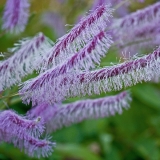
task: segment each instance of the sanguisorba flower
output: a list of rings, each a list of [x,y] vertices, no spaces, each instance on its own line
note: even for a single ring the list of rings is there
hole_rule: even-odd
[[[132,47],[134,52],[136,52],[137,46],[140,46],[141,48],[145,46],[145,48],[148,47],[154,47],[160,43],[157,41],[160,33],[160,2],[158,2],[154,4],[127,15],[125,17],[113,20],[112,29],[113,29],[113,33],[117,42],[119,42],[118,45],[120,45],[121,48],[128,48],[128,51],[131,51]],[[132,29],[132,33],[131,31]]]
[[[52,132],[63,127],[63,126],[67,126],[89,119],[93,119],[107,117],[115,115],[117,113],[121,114],[123,110],[123,108],[127,109],[131,100],[131,99],[130,95],[128,91],[124,91],[114,96],[111,96],[94,99],[90,99],[80,100],[72,103],[66,104],[57,104],[53,105],[45,104],[41,104],[33,108],[28,112],[28,116],[33,117],[41,116],[46,123],[46,128],[48,132]]]
[[[27,75],[28,74],[33,72],[40,64],[39,62],[44,55],[44,52],[52,47],[52,42],[46,37],[41,33],[40,33],[35,36],[36,37],[31,38],[27,38],[23,39],[17,43],[16,42],[15,47],[9,50],[13,55],[7,59],[0,62],[0,91],[4,90],[6,88],[10,87],[15,84],[21,81],[21,78]]]
[[[0,113],[0,130],[4,131],[2,132],[10,133],[10,135],[11,137],[17,135],[15,136],[24,137],[27,135],[36,136],[34,137],[39,137],[44,131],[44,124],[40,117],[36,117],[35,119],[31,120],[27,119],[25,116],[21,116],[16,113],[12,110],[5,110]]]
[[[28,21],[29,13],[29,8],[30,4],[29,4],[28,0],[7,0],[4,13],[3,18],[3,29],[5,29],[10,32],[13,33],[17,34],[24,31],[25,28]]]
[[[89,71],[91,68],[95,68],[95,63],[99,64],[100,62],[100,58],[104,56],[107,52],[108,48],[110,47],[112,43],[111,36],[105,32],[101,32],[96,35],[93,39],[89,41],[87,45],[78,52],[76,53],[71,57],[67,61],[60,65],[57,65],[57,67],[49,69],[35,78],[27,81],[23,83],[23,89],[19,92],[25,95],[27,93],[24,93],[30,91],[33,95],[36,89],[37,89],[39,93],[37,94],[42,96],[43,98],[44,96],[47,98],[45,95],[46,87],[48,84],[52,84],[53,88],[49,88],[54,92],[57,90],[56,88],[61,80],[67,76],[65,75],[69,73],[71,77],[72,75],[77,74],[81,69]],[[39,100],[33,101],[32,100],[32,105],[35,105],[41,101],[43,102],[43,99],[37,99]],[[59,96],[59,101],[62,101],[64,97],[60,95]],[[53,98],[52,101],[53,102],[55,98]]]
[[[44,131],[44,124],[40,117],[37,117],[32,120],[28,119],[24,116],[21,116],[16,113],[12,110],[8,110],[0,112],[0,142],[5,142],[12,143],[21,150],[26,151],[24,152],[30,156],[38,157],[45,157],[51,154],[53,150],[52,148],[55,147],[55,143],[50,141],[50,139],[49,138],[43,139],[43,140],[39,138],[40,136]]]
[[[71,56],[86,45],[91,39],[101,31],[104,31],[106,28],[109,20],[112,16],[113,9],[110,8],[110,5],[101,5],[95,10],[86,16],[81,19],[78,24],[77,24],[65,35],[58,39],[56,43],[49,52],[46,53],[46,59],[44,59],[44,63],[42,69],[42,71],[46,70],[51,67],[54,67],[62,63]]]
[[[96,70],[83,72],[77,74],[73,74],[67,73],[56,83],[49,78],[47,83],[43,85],[43,81],[37,85],[33,85],[39,80],[35,79],[32,83],[32,80],[25,82],[23,87],[20,91],[23,101],[26,103],[32,102],[33,105],[37,104],[44,102],[50,103],[54,103],[63,99],[70,97],[90,95],[95,94],[99,94],[102,92],[108,92],[114,90],[121,90],[122,88],[131,86],[144,81],[149,81],[156,76],[159,77],[160,75],[159,64],[160,66],[160,47],[151,54],[140,57],[134,60],[127,61],[123,63],[116,65],[111,66]],[[40,79],[43,77],[39,77]]]

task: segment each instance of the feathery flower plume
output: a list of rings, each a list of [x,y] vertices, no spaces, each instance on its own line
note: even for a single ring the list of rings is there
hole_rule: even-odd
[[[89,70],[91,68],[95,68],[94,62],[95,63],[100,64],[100,58],[106,55],[106,53],[111,45],[113,43],[111,39],[112,39],[110,35],[102,31],[96,35],[91,41],[89,41],[87,45],[72,56],[68,58],[68,60],[62,64],[52,69],[48,70],[42,74],[35,78],[35,80],[33,80],[34,85],[38,85],[39,82],[40,84],[43,80],[43,83],[45,83],[45,78],[47,82],[49,81],[48,79],[54,80],[52,79],[62,74],[64,74],[71,70],[76,69],[76,71],[81,69],[85,70]],[[36,81],[36,84],[35,83],[34,81]]]
[[[34,156],[38,157],[38,158],[42,156],[45,157],[51,154],[52,150],[52,148],[56,145],[54,144],[56,143],[48,141],[51,139],[45,139],[43,140],[39,139],[39,137],[44,131],[44,125],[42,121],[41,121],[39,117],[33,120],[29,120],[24,117],[20,116],[13,111],[11,110],[7,110],[0,113],[0,141],[4,141],[9,143],[13,143],[14,145],[22,150],[24,150],[26,154],[27,154],[30,156]]]
[[[50,139],[50,138],[43,139],[43,140],[33,137],[29,135],[27,136],[25,138],[21,138],[21,137],[17,139],[14,141],[13,142],[14,145],[19,148],[31,157],[35,157],[39,158],[43,157],[47,157],[51,155],[53,151],[53,147],[57,146],[55,142],[51,142]]]
[[[1,130],[0,131],[0,142],[2,142],[13,143],[16,148],[17,146],[20,150],[25,152],[28,156],[40,158],[43,157],[47,157],[52,154],[53,150],[53,146],[54,148],[56,145],[56,143],[50,141],[50,138],[40,139],[36,137],[36,138],[26,133],[24,137],[23,136],[19,136],[10,132],[5,132]]]
[[[160,12],[159,10],[160,6],[160,2],[158,2],[150,6],[143,9],[139,10],[124,17],[116,20],[115,21],[113,25],[113,27],[117,28],[118,31],[118,29],[123,30],[121,29],[125,30],[127,29],[129,30],[134,27],[142,26],[146,26],[146,24],[149,24],[151,22],[155,23],[157,19],[159,21],[160,16]]]
[[[122,113],[122,109],[125,108],[127,109],[129,107],[129,103],[131,100],[131,98],[128,92],[124,91],[117,95],[95,99],[89,99],[77,101],[73,103],[61,105],[60,106],[54,105],[56,106],[51,106],[44,104],[36,107],[32,109],[29,113],[32,117],[36,117],[37,115],[42,116],[42,118],[46,120],[46,124],[47,126],[46,128],[48,132],[51,132],[61,128],[64,126],[68,126],[72,124],[80,122],[87,119],[94,119],[106,117],[115,115],[117,113],[121,114]],[[42,111],[39,110],[43,109],[42,110]]]
[[[135,41],[139,40],[140,38],[144,40],[144,38],[151,38],[151,43],[155,36],[157,37],[157,34],[151,34],[153,26],[155,29],[157,26],[157,29],[160,28],[160,6],[160,2],[158,2],[156,3],[143,9],[139,10],[124,17],[119,19],[117,19],[113,22],[112,27],[115,38],[118,41],[120,41],[121,45]],[[141,33],[145,32],[145,37],[142,33],[141,36],[142,37],[137,37],[137,32],[141,32]],[[132,31],[132,32],[129,31],[133,30]],[[155,31],[153,32],[155,33]],[[148,36],[147,34],[148,32]],[[150,27],[152,28],[149,28]]]
[[[72,74],[76,74],[73,71],[72,73],[70,72],[74,69],[78,70],[79,69],[89,70],[90,68],[94,68],[94,63],[100,63],[100,58],[105,55],[112,42],[110,35],[104,32],[100,32],[82,49],[71,57],[70,59],[63,64],[58,66],[57,67],[46,71],[35,78],[31,80],[24,82],[24,84],[23,85],[28,88],[32,88],[36,89],[36,87],[39,91],[49,83],[54,83],[55,85],[58,84],[59,81],[61,81],[62,77],[65,77],[65,73],[69,72]],[[34,103],[31,104],[35,105]],[[41,86],[40,88],[38,87]],[[61,98],[60,96],[59,99]]]
[[[153,53],[134,60],[128,61],[121,64],[116,65],[96,70],[89,72],[83,72],[75,75],[71,75],[70,73],[65,74],[65,76],[55,84],[53,81],[49,81],[41,88],[41,82],[38,86],[30,85],[30,81],[26,81],[25,84],[19,92],[22,97],[23,101],[26,103],[32,102],[33,105],[43,103],[54,103],[63,99],[70,97],[90,95],[95,94],[99,94],[103,91],[106,92],[114,90],[121,90],[122,88],[134,85],[143,81],[149,81],[156,76],[159,77],[160,75],[159,67],[160,63],[160,47],[153,52]]]
[[[151,46],[155,46],[159,45],[160,26],[160,20],[157,22],[148,24],[148,25],[135,29],[137,28],[135,28],[133,33],[132,34],[131,32],[129,37],[126,36],[125,40],[122,40],[126,42],[121,44],[118,46],[123,49],[125,48],[125,50],[130,52],[131,53],[135,53],[136,51],[137,50],[143,48],[151,48]],[[123,37],[122,37],[123,39],[125,38]]]
[[[22,137],[23,137],[28,134],[33,136],[38,137],[44,132],[44,125],[43,121],[39,117],[33,120],[29,120],[25,118],[27,117],[20,116],[13,111],[11,110],[6,110],[0,113],[0,130],[7,133],[11,133],[11,137],[12,135],[16,135]]]
[[[99,6],[94,12],[92,12],[87,16],[81,19],[79,23],[74,26],[70,31],[70,32],[65,35],[57,40],[57,42],[53,47],[47,54],[46,59],[42,62],[44,62],[43,68],[41,69],[46,70],[52,66],[53,67],[54,67],[58,64],[59,64],[63,63],[66,59],[67,58],[71,56],[84,46],[86,43],[101,31],[103,31],[106,29],[109,19],[112,15],[113,10],[111,9],[109,5],[101,5],[103,6]]]
[[[31,39],[27,38],[20,41],[20,43],[14,45],[16,46],[12,49],[9,50],[13,53],[14,53],[13,56],[12,56],[5,60],[0,62],[0,80],[1,84],[0,85],[0,89],[2,90],[15,84],[21,81],[21,78],[27,75],[28,74],[33,72],[33,70],[39,66],[39,61],[42,57],[44,52],[50,48],[51,48],[52,44],[49,39],[45,37],[42,33],[40,33]]]
[[[17,33],[23,32],[28,21],[29,13],[29,8],[30,4],[29,4],[28,0],[7,0],[4,13],[3,18],[3,29],[5,29],[12,33],[19,34]]]

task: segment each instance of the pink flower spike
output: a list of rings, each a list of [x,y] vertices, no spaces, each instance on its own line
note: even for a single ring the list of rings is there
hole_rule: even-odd
[[[118,34],[117,37],[120,36],[120,37],[124,36],[120,34],[126,33],[130,33],[125,30],[130,31],[132,29],[137,29],[137,27],[141,27],[146,26],[152,23],[157,23],[159,21],[160,17],[160,9],[159,11],[160,6],[160,2],[158,2],[144,9],[139,10],[124,17],[119,19],[115,20],[112,26],[113,29],[115,29],[115,35]]]
[[[113,10],[109,7],[111,6],[103,5],[101,6],[100,6],[93,12],[92,12],[87,16],[81,19],[79,23],[74,26],[67,34],[57,40],[57,42],[52,49],[48,52],[46,58],[42,61],[44,62],[42,70],[46,70],[52,66],[53,67],[57,66],[57,64],[62,64],[66,59],[67,58],[71,56],[79,50],[86,44],[87,44],[89,40],[100,32],[105,30],[110,17],[112,17],[112,14]]]
[[[133,52],[137,52],[137,49],[146,48],[146,47],[149,48],[159,45],[159,44],[160,43],[155,40],[158,39],[159,35],[160,21],[160,2],[158,2],[156,3],[143,9],[137,11],[117,20],[113,21],[112,27],[113,31],[114,38],[118,43],[121,49],[126,48],[124,49],[130,52],[133,50]],[[132,33],[131,31],[132,29]]]
[[[30,135],[35,137],[39,137],[44,131],[44,124],[40,117],[37,117],[37,118],[33,120],[29,120],[24,117],[20,116],[11,110],[7,110],[0,113],[0,130],[6,133],[10,133],[10,136],[11,138],[16,136],[21,137],[25,137],[26,135]]]
[[[109,34],[102,32],[100,32],[89,42],[88,43],[85,47],[75,54],[67,61],[63,64],[52,69],[52,68],[41,74],[35,78],[24,83],[23,85],[28,87],[32,89],[32,88],[40,90],[41,87],[42,89],[44,85],[44,87],[49,83],[54,83],[58,85],[59,83],[57,82],[61,81],[61,79],[65,77],[65,73],[69,72],[73,72],[75,68],[77,72],[81,69],[88,70],[92,68],[94,68],[94,63],[100,64],[100,58],[105,55],[112,42],[111,37]],[[61,97],[59,97],[60,101],[62,100]],[[74,74],[76,73],[72,73],[70,74]],[[35,105],[34,102],[33,105]]]
[[[48,105],[48,106],[45,104],[37,106],[30,111],[29,114],[34,117],[38,115],[38,116],[42,116],[42,118],[46,120],[46,128],[48,132],[56,131],[58,129],[62,128],[63,126],[67,126],[83,121],[87,119],[94,119],[106,117],[115,115],[117,113],[121,114],[123,108],[127,109],[131,100],[130,94],[128,92],[124,91],[119,94],[114,96],[110,96],[96,99],[89,99],[77,101],[73,103],[56,106],[58,105],[52,106]],[[43,108],[43,112],[36,112],[41,110]]]
[[[25,136],[13,135],[12,132],[5,132],[0,130],[0,139],[1,143],[3,141],[9,143],[13,143],[16,148],[17,146],[20,150],[25,152],[28,156],[40,158],[43,157],[47,157],[52,154],[53,150],[53,146],[54,148],[56,145],[56,143],[50,141],[50,138],[42,139],[36,138],[32,136],[27,134],[27,131],[25,135]]]
[[[65,60],[67,61],[60,65],[59,65],[53,69],[48,70],[41,75],[36,79],[36,83],[42,78],[39,77],[44,77],[42,81],[44,82],[46,77],[48,77],[49,80],[49,77],[53,79],[54,78],[62,74],[64,74],[70,71],[70,73],[74,69],[77,71],[82,70],[80,69],[87,70],[88,70],[92,68],[95,68],[95,63],[100,64],[100,58],[105,56],[108,50],[112,43],[113,43],[111,39],[112,39],[110,35],[102,31],[95,36],[94,36],[92,40],[89,41],[87,45],[72,56]],[[48,79],[47,82],[49,81]],[[33,83],[35,84],[34,81]]]
[[[3,29],[5,29],[12,33],[19,34],[17,33],[23,32],[28,21],[29,13],[29,8],[30,4],[29,4],[28,0],[7,0],[4,13],[3,18]]]
[[[65,74],[65,76],[60,79],[56,82],[50,81],[41,88],[41,82],[38,86],[30,85],[30,81],[26,81],[23,86],[19,93],[22,96],[23,102],[27,103],[32,102],[33,105],[43,103],[53,103],[58,102],[63,99],[70,97],[82,96],[95,94],[99,94],[103,91],[106,92],[116,90],[121,90],[122,88],[134,85],[143,81],[149,81],[156,76],[159,77],[160,75],[159,64],[160,66],[160,46],[159,48],[152,53],[153,54],[146,55],[142,57],[116,65],[96,70],[90,72],[78,73],[74,75],[69,73]]]
[[[30,156],[34,156],[39,158],[41,157],[45,157],[51,154],[53,150],[52,148],[55,147],[55,143],[50,141],[50,138],[45,139],[43,140],[39,139],[40,135],[44,132],[44,124],[40,117],[36,117],[36,119],[30,120],[29,120],[25,117],[19,115],[14,112],[15,111],[9,110],[5,110],[7,111],[0,112],[0,141],[9,142],[7,143],[12,143],[21,150],[26,151],[24,152]]]
[[[14,53],[12,56],[5,60],[0,62],[0,90],[4,90],[5,88],[10,87],[15,84],[21,81],[21,78],[27,75],[28,74],[34,72],[32,71],[40,65],[38,60],[42,59],[43,53],[45,51],[51,48],[52,44],[49,39],[45,37],[41,32],[34,37],[32,39],[28,38],[21,40],[19,43],[15,44],[15,47],[11,49],[10,48],[10,52]]]
[[[18,141],[13,142],[15,146],[21,149],[22,150],[31,157],[35,157],[39,158],[43,157],[47,157],[51,155],[53,151],[53,147],[57,146],[55,142],[51,142],[50,139],[50,138],[43,139],[43,140],[36,138],[33,137],[29,135],[27,136],[23,139],[19,138],[19,139],[16,140]]]

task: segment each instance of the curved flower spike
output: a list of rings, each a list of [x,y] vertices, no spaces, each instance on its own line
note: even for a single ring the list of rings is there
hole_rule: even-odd
[[[101,31],[104,31],[106,28],[110,17],[112,17],[112,14],[113,10],[107,5],[101,5],[103,6],[99,6],[96,10],[80,20],[80,22],[73,27],[67,34],[57,40],[57,42],[47,54],[46,59],[43,60],[43,64],[44,62],[42,69],[43,71],[46,70],[52,66],[53,67],[54,67],[64,62],[67,58],[71,56],[79,50],[86,44],[87,44],[89,40],[90,40]]]
[[[132,52],[134,53],[137,52],[137,49],[141,49],[142,47],[149,48],[150,46],[154,47],[160,44],[158,40],[160,32],[160,2],[158,2],[156,3],[143,9],[141,9],[122,18],[114,20],[112,25],[111,28],[113,29],[113,33],[115,41],[117,41],[120,48],[121,49],[125,49],[125,51]],[[132,32],[129,31],[133,30],[132,31]]]
[[[80,73],[75,75],[68,73],[63,76],[58,82],[50,81],[41,87],[41,82],[38,86],[30,85],[30,81],[26,81],[25,84],[19,92],[22,97],[23,101],[26,103],[32,102],[33,105],[43,103],[53,103],[58,102],[69,97],[74,97],[83,95],[84,96],[86,95],[99,94],[104,91],[105,92],[116,90],[121,90],[122,88],[134,85],[143,81],[149,81],[156,76],[159,77],[160,75],[160,71],[159,67],[160,63],[160,46],[159,48],[152,53],[153,54],[146,55],[142,57],[116,65],[96,70],[89,72]]]
[[[39,117],[33,120],[29,120],[24,117],[20,116],[13,111],[11,110],[7,110],[0,113],[0,130],[7,133],[10,133],[11,138],[14,135],[21,137],[25,137],[26,135],[30,135],[35,137],[39,137],[44,131],[44,125],[43,121]]]
[[[19,138],[15,141],[13,143],[15,146],[19,148],[31,157],[35,157],[39,158],[43,157],[47,157],[51,155],[53,151],[53,147],[57,146],[55,142],[51,142],[50,139],[51,138],[42,139],[44,140],[36,138],[29,135],[27,136],[26,137],[21,139],[22,138]]]
[[[25,76],[30,73],[32,73],[35,68],[40,65],[39,62],[43,55],[43,52],[47,50],[52,47],[52,42],[41,33],[40,33],[33,37],[32,39],[28,38],[21,40],[19,43],[15,44],[15,47],[9,50],[13,53],[14,53],[12,56],[5,60],[0,62],[0,91],[17,83],[21,81],[21,78]]]
[[[73,103],[61,105],[60,106],[56,105],[52,106],[45,104],[41,104],[35,107],[28,112],[29,116],[34,117],[38,116],[42,116],[42,117],[46,123],[46,128],[48,132],[56,131],[56,130],[61,128],[64,126],[69,126],[69,125],[77,123],[87,119],[93,119],[106,117],[114,115],[117,113],[122,113],[122,109],[125,108],[127,109],[129,107],[129,103],[131,100],[130,94],[128,92],[124,91],[114,96],[110,96],[96,99],[89,99],[77,101]]]
[[[118,29],[122,30],[122,29],[126,30],[127,29],[130,31],[131,28],[141,26],[145,26],[145,25],[150,23],[151,22],[156,22],[158,20],[159,22],[160,14],[160,9],[159,11],[160,6],[160,2],[158,2],[150,6],[143,9],[139,10],[124,17],[116,20],[115,21],[113,26]]]
[[[3,17],[3,29],[5,29],[12,33],[19,34],[17,33],[23,32],[28,21],[29,13],[29,8],[30,4],[29,4],[28,0],[7,0],[5,9]]]
[[[7,111],[0,112],[0,141],[8,142],[9,143],[13,143],[14,145],[22,150],[27,154],[30,156],[34,156],[39,158],[41,157],[45,157],[51,154],[53,150],[52,149],[54,146],[55,148],[55,143],[50,141],[50,138],[44,139],[43,140],[39,139],[39,137],[44,131],[44,125],[43,121],[39,117],[35,119],[31,120],[26,119],[26,117],[21,116],[15,113],[14,111],[10,110],[5,110]]]
[[[58,66],[57,67],[46,71],[35,78],[24,83],[24,85],[28,84],[28,87],[35,88],[39,88],[40,85],[43,89],[43,86],[46,86],[48,83],[55,82],[55,85],[59,83],[56,82],[61,81],[61,80],[65,75],[65,73],[73,71],[74,71],[75,68],[77,72],[78,71],[81,69],[88,70],[91,68],[94,68],[94,63],[100,63],[100,58],[105,55],[112,42],[111,37],[110,35],[104,32],[100,32],[90,41],[88,43],[85,47],[78,52],[73,55],[70,59],[63,64]],[[70,74],[77,74],[75,73],[74,72]]]

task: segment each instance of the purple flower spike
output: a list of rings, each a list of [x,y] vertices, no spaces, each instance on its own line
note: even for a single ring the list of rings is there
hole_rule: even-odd
[[[160,47],[153,52],[153,53],[134,60],[128,61],[121,64],[116,65],[96,70],[89,72],[85,72],[79,73],[74,75],[69,73],[65,74],[65,76],[56,84],[51,81],[47,83],[41,88],[41,82],[39,86],[29,85],[30,81],[25,82],[25,86],[21,89],[19,93],[20,93],[24,102],[28,103],[32,101],[33,105],[39,103],[45,102],[49,103],[50,102],[54,103],[55,102],[60,101],[59,97],[65,99],[69,97],[82,96],[95,94],[99,94],[103,91],[106,92],[114,90],[121,90],[122,88],[134,85],[143,81],[149,81],[156,76],[159,77],[160,75],[159,64],[160,66]]]
[[[13,143],[14,145],[22,150],[27,154],[30,156],[34,156],[39,158],[42,157],[40,156],[45,157],[51,154],[53,150],[52,149],[54,146],[55,148],[55,143],[48,140],[51,140],[48,138],[43,140],[39,139],[39,137],[44,131],[44,125],[40,117],[35,118],[37,119],[30,120],[26,119],[26,117],[21,116],[15,113],[15,112],[11,110],[7,110],[0,113],[0,141],[4,141],[9,143]]]
[[[38,90],[38,95],[42,95],[44,94],[45,86],[52,83],[53,84],[54,83],[52,90],[55,91],[55,90],[59,84],[59,81],[66,76],[65,73],[73,71],[69,74],[76,74],[74,73],[73,72],[75,68],[77,72],[81,69],[89,70],[90,68],[94,68],[94,63],[100,64],[100,58],[105,55],[112,42],[111,37],[109,34],[102,32],[101,32],[95,36],[85,47],[78,52],[73,55],[70,59],[63,64],[53,69],[48,70],[35,78],[31,80],[27,81],[23,84],[26,91],[33,91],[33,95],[35,90]],[[36,102],[32,101],[32,104],[35,105],[40,103],[42,102]],[[59,96],[59,101],[63,100],[63,97]],[[52,101],[54,104],[54,99]],[[41,99],[37,100],[38,101]]]
[[[119,4],[122,0],[94,0],[94,2],[92,8],[93,10],[97,8],[99,5],[110,4],[113,6],[115,6]],[[119,14],[117,15],[121,17],[128,14],[128,3],[124,4],[126,5],[123,5],[119,8],[115,10],[116,14]]]
[[[22,139],[20,137],[17,141],[13,142],[14,145],[22,150],[31,157],[35,157],[39,158],[43,157],[47,157],[51,155],[53,151],[53,147],[57,146],[55,142],[51,142],[50,139],[50,138],[43,139],[43,140],[36,138],[35,138],[31,136],[26,136],[26,137]]]
[[[137,27],[141,25],[143,26],[151,22],[157,22],[154,20],[159,20],[160,14],[160,9],[159,11],[160,6],[160,2],[158,2],[144,9],[139,10],[131,14],[117,20],[116,19],[115,26],[116,27],[120,27],[117,29],[130,29],[130,27]]]
[[[130,33],[130,29],[136,29],[137,27],[141,27],[141,28],[148,25],[148,24],[152,23],[153,26],[153,23],[157,23],[159,21],[160,15],[160,9],[159,11],[160,6],[160,2],[158,2],[144,9],[139,10],[122,18],[115,20],[112,27],[115,28],[116,32],[115,35],[118,34],[117,36],[118,36],[122,37],[125,32],[126,33]],[[120,35],[121,33],[122,35]],[[126,32],[127,31],[129,32]]]
[[[130,52],[133,50],[135,52],[136,52],[138,48],[145,47],[147,47],[159,45],[159,41],[157,44],[156,38],[157,40],[159,35],[160,21],[160,2],[158,2],[144,9],[139,10],[124,17],[116,20],[113,23],[112,27],[113,29],[114,39],[117,40],[120,47],[121,48],[126,50]],[[140,42],[135,44],[134,43],[134,42]],[[132,31],[132,32],[129,31],[133,30]]]
[[[39,137],[44,131],[43,120],[42,122],[40,116],[33,120],[28,120],[24,117],[20,116],[11,110],[7,110],[0,113],[0,130],[7,133],[11,133],[11,135],[15,135],[17,136],[24,137],[29,134],[30,135],[37,137]]]
[[[57,42],[53,47],[47,54],[46,58],[44,61],[44,65],[43,71],[44,69],[46,70],[52,66],[54,67],[58,64],[59,64],[63,63],[66,59],[66,58],[71,56],[79,50],[86,44],[87,44],[89,40],[100,32],[105,30],[110,17],[112,17],[112,13],[113,11],[109,6],[101,5],[103,6],[99,6],[94,12],[92,12],[87,16],[81,19],[79,23],[74,26],[70,31],[70,32],[65,35],[57,40]]]
[[[57,106],[50,106],[45,104],[37,106],[30,111],[29,114],[33,117],[38,116],[36,115],[42,116],[46,121],[47,128],[46,126],[46,128],[48,132],[56,131],[56,130],[61,128],[64,126],[68,126],[72,124],[80,122],[87,119],[93,119],[106,117],[114,115],[117,113],[122,113],[122,108],[126,108],[126,110],[129,106],[129,103],[131,100],[130,94],[127,92],[121,92],[120,94],[113,96],[105,97],[97,99],[91,99],[81,100],[73,103]],[[42,112],[40,111],[42,108]]]
[[[4,13],[3,18],[3,29],[5,29],[12,33],[19,34],[17,33],[23,32],[28,21],[29,13],[29,8],[30,4],[29,4],[28,0],[7,0]]]
[[[11,49],[10,48],[10,52],[14,53],[13,56],[12,56],[5,60],[0,62],[0,89],[1,91],[6,88],[11,86],[21,81],[21,78],[27,75],[28,74],[33,72],[33,70],[39,66],[39,60],[41,60],[44,51],[48,50],[52,45],[49,39],[45,37],[42,33],[39,33],[33,38],[32,39],[28,38],[21,40],[19,43],[15,44],[15,47]]]

